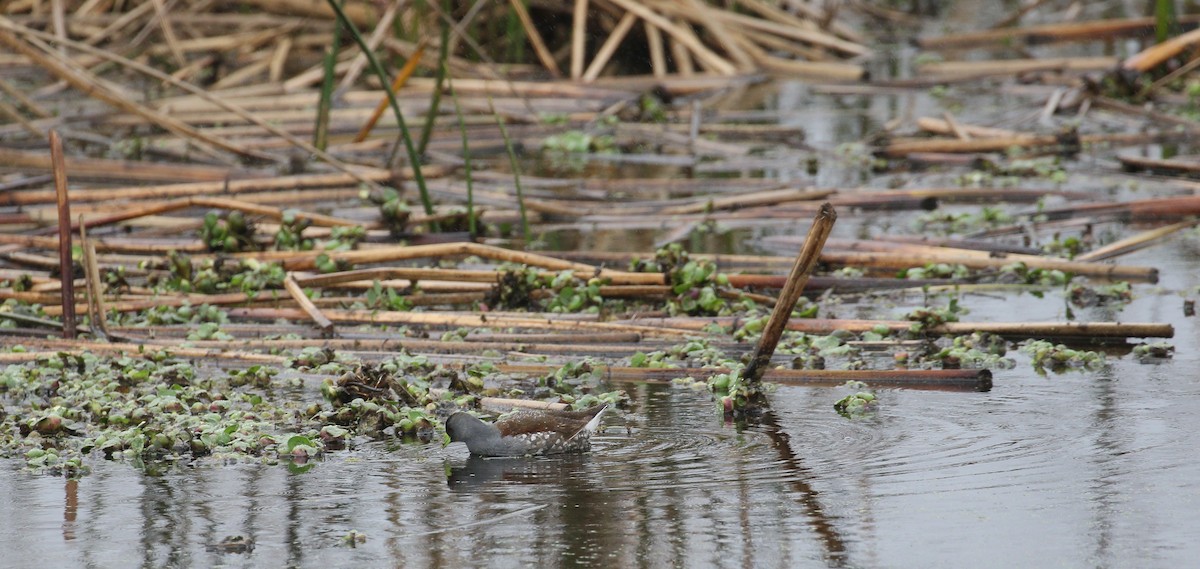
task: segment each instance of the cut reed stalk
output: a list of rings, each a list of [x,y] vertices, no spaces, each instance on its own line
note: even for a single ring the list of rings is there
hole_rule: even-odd
[[[777,302],[743,373],[743,377],[749,386],[754,386],[760,382],[795,306],[803,292],[806,283],[820,256],[821,252],[837,218],[836,212],[830,204],[826,203],[821,208],[814,220],[807,237],[797,257],[786,284],[781,291]]]
[[[61,302],[64,309],[62,319],[63,337],[73,340],[76,336],[76,316],[75,311],[71,219],[66,166],[61,139],[56,131],[51,131],[49,136],[51,160],[53,165],[53,170],[58,210],[58,244],[60,279],[62,290]]]

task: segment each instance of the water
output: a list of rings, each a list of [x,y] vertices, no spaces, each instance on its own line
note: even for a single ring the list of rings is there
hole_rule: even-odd
[[[722,421],[706,393],[665,385],[628,385],[636,404],[631,412],[611,415],[588,455],[532,459],[469,459],[462,447],[368,442],[351,451],[335,452],[303,474],[278,466],[243,464],[180,469],[150,477],[123,463],[94,461],[92,474],[76,482],[24,473],[10,461],[0,479],[0,519],[22,520],[0,526],[6,566],[154,567],[371,566],[436,567],[616,566],[629,567],[1187,567],[1200,551],[1193,532],[1200,519],[1200,469],[1191,440],[1200,425],[1200,378],[1194,372],[1195,326],[1181,320],[1176,343],[1183,351],[1174,362],[1147,366],[1123,357],[1103,372],[1040,376],[1025,366],[996,373],[996,386],[990,393],[880,390],[884,403],[874,418],[850,421],[831,412],[840,390],[783,386],[771,398],[773,412],[761,425],[741,430]],[[219,545],[229,536],[243,536],[254,545],[247,551]],[[1179,299],[1170,295],[1143,300],[1147,313],[1161,302],[1178,306]],[[367,539],[351,548],[342,540],[354,529]]]
[[[1200,556],[1200,460],[1195,459],[1194,433],[1200,432],[1200,380],[1195,319],[1182,316],[1182,302],[1200,286],[1200,238],[1192,233],[1120,261],[1161,268],[1160,284],[1135,286],[1135,301],[1119,312],[1076,310],[1084,318],[1173,323],[1178,353],[1171,361],[1149,366],[1117,354],[1104,371],[1038,375],[1021,355],[1013,370],[997,370],[989,393],[880,390],[881,408],[873,418],[847,421],[830,408],[843,389],[782,387],[771,396],[771,412],[760,425],[740,429],[723,421],[707,394],[682,387],[628,384],[634,408],[609,416],[589,455],[552,458],[487,460],[468,458],[464,447],[364,441],[351,450],[334,452],[305,472],[256,464],[187,466],[148,476],[127,463],[90,460],[91,474],[77,481],[28,474],[20,461],[0,461],[1,567],[575,567],[1064,567],[1188,567]],[[941,104],[920,93],[865,98],[816,96],[800,83],[782,83],[769,98],[772,107],[791,112],[782,122],[807,126],[809,144],[825,149],[863,138],[908,107],[917,115],[938,116]],[[1026,295],[966,296],[970,320],[1062,320],[1066,307],[1057,291],[1040,300]],[[825,167],[812,179],[800,168],[767,174],[817,186],[891,185],[895,175],[867,179],[859,169]],[[996,92],[957,90],[973,99],[960,120],[1014,116],[1037,106]],[[908,227],[908,214],[841,214],[837,237]],[[1111,193],[1127,184],[1107,162],[1090,174],[1071,172],[1071,188]],[[737,233],[709,245],[722,252],[779,229]],[[913,186],[953,185],[953,176],[933,172]],[[620,248],[647,250],[654,234],[642,234]],[[366,538],[351,548],[344,538],[354,530]],[[872,306],[876,317],[895,317],[898,312]],[[906,66],[913,54],[902,47],[896,55]],[[607,242],[597,231],[582,246]],[[238,535],[249,545],[226,542]]]

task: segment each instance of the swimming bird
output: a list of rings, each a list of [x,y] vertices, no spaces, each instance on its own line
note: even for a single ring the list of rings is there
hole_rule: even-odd
[[[597,428],[608,404],[600,404],[580,411],[519,410],[502,418],[494,423],[487,423],[468,413],[456,412],[445,421],[445,430],[451,442],[465,442],[472,455],[496,457],[509,456],[543,455],[574,452],[584,452],[590,449],[590,436]]]

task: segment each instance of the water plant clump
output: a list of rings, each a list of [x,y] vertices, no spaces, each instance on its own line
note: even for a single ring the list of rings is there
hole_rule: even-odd
[[[256,228],[254,223],[247,219],[244,213],[238,210],[233,210],[222,215],[215,212],[206,213],[200,232],[201,239],[210,251],[229,253],[258,250],[258,246],[254,239]]]
[[[1173,359],[1175,352],[1175,346],[1167,342],[1149,342],[1140,344],[1133,348],[1132,353],[1139,363],[1158,363]]]
[[[998,335],[982,332],[974,332],[969,335],[953,337],[946,345],[922,357],[918,361],[937,362],[945,369],[979,368],[986,369],[1010,369],[1017,364],[1013,359],[1006,357],[1008,349],[1008,342]]]
[[[1105,285],[1087,286],[1077,283],[1070,286],[1067,292],[1071,303],[1076,306],[1081,307],[1108,306],[1122,306],[1132,301],[1132,291],[1129,282],[1122,281]]]
[[[279,228],[274,236],[273,245],[275,250],[284,251],[306,251],[313,250],[315,246],[315,240],[303,236],[303,231],[310,226],[312,222],[309,218],[300,215],[296,209],[288,209],[283,211]]]
[[[925,307],[917,308],[905,315],[905,319],[914,322],[910,327],[910,332],[917,335],[948,322],[957,322],[959,315],[965,313],[966,309],[958,304],[958,298],[951,298],[946,307]]]
[[[872,417],[877,409],[879,402],[875,394],[868,391],[859,391],[855,393],[844,397],[835,402],[833,406],[835,411],[840,415],[848,419],[859,419]]]
[[[164,278],[161,274],[152,274],[148,279],[148,285],[164,291],[191,293],[215,294],[240,291],[252,299],[265,289],[282,289],[286,271],[279,263],[261,261],[249,258],[237,260],[220,257],[205,259],[195,262],[187,255],[172,251],[168,256],[169,276]]]
[[[716,264],[708,259],[693,260],[680,244],[674,243],[658,249],[653,260],[633,259],[629,270],[636,272],[662,272],[671,289],[671,295],[666,304],[667,312],[673,315],[710,316],[727,315],[739,311],[751,310],[755,307],[753,301],[741,298],[730,288],[728,275],[719,272]]]
[[[577,276],[571,271],[562,271],[555,274],[544,273],[535,268],[522,266],[508,269],[501,275],[498,283],[485,298],[485,305],[489,308],[540,311],[559,313],[598,312],[604,303],[601,293],[602,279],[594,277],[585,280]]]
[[[1059,372],[1069,370],[1096,370],[1104,368],[1106,364],[1105,355],[1101,352],[1074,349],[1062,344],[1056,344],[1043,340],[1029,340],[1021,345],[1021,351],[1031,356],[1033,365],[1039,373],[1049,370]]]
[[[272,373],[262,366],[224,376],[214,370],[199,370],[190,363],[162,352],[150,352],[140,356],[100,357],[89,353],[65,354],[7,366],[0,373],[0,399],[8,406],[24,409],[20,415],[7,415],[1,420],[0,455],[25,457],[29,466],[35,470],[72,476],[86,473],[85,461],[90,458],[125,459],[140,467],[168,465],[212,458],[220,462],[245,457],[278,458],[277,445],[288,430],[298,427],[317,433],[316,424],[306,424],[300,403],[263,388],[262,377]]]
[[[1026,263],[1018,261],[1001,267],[998,273],[993,277],[996,282],[1014,284],[1022,284],[1052,286],[1062,286],[1072,281],[1072,275],[1056,269],[1031,268]]]
[[[918,231],[945,235],[966,233],[994,227],[1013,222],[1013,216],[1002,210],[997,208],[986,206],[975,212],[958,212],[936,211],[923,214],[918,217],[915,224]]]
[[[399,191],[390,187],[382,188],[363,192],[363,198],[379,208],[381,220],[386,228],[394,235],[399,235],[405,232],[408,220],[412,212],[406,201],[401,198]]]

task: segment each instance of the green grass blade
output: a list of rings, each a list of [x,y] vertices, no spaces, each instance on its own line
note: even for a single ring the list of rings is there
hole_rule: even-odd
[[[420,155],[424,156],[430,139],[435,121],[439,111],[443,84],[446,79],[449,41],[450,35],[450,25],[442,19],[438,64],[434,88],[431,98],[430,105],[422,131],[417,151]],[[449,0],[443,0],[443,11],[447,14],[451,13],[452,7]]]
[[[493,102],[489,94],[488,99],[491,111],[495,117],[510,160],[513,175],[516,194],[520,215],[522,235],[527,247],[530,242],[530,236],[526,208],[523,199],[523,193],[520,178],[520,169],[514,147],[508,134],[503,117],[496,113]]]
[[[413,169],[413,176],[418,188],[421,200],[426,214],[433,215],[433,208],[426,182],[422,173],[420,155],[417,153],[402,113],[394,94],[390,88],[391,80],[355,26],[348,18],[336,0],[326,0],[335,12],[338,19],[346,28],[367,59],[373,72],[380,81],[395,116],[406,151]]]
[[[329,123],[335,80],[337,56],[340,48],[340,36],[343,29],[339,21],[334,27],[334,31],[329,48],[325,55],[323,63],[324,71],[324,76],[322,81],[313,136],[313,146],[323,151],[327,150],[329,130]]]
[[[465,122],[458,97],[452,81],[448,76],[448,87],[453,101],[462,141],[465,180],[467,192],[467,211],[470,235],[474,236],[478,234],[474,209],[473,190],[473,173],[470,150]]]

